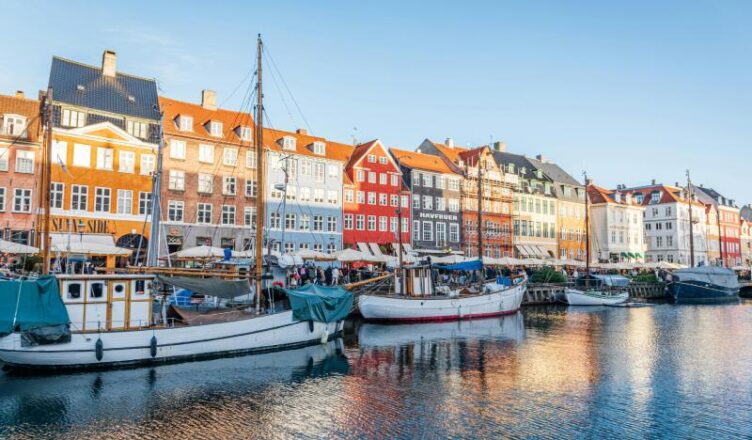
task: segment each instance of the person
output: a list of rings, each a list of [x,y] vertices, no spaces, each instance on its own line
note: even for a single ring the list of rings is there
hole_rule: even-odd
[[[328,266],[324,273],[325,277],[325,284],[327,285],[331,285],[333,280],[333,271],[331,266]]]
[[[573,278],[577,279],[578,277],[579,279],[579,273],[577,269],[575,268],[573,272]]]
[[[338,268],[337,267],[333,267],[335,268],[332,268],[332,285],[338,285],[339,283],[340,272]]]

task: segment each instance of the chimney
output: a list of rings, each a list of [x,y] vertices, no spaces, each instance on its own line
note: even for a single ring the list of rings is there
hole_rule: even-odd
[[[20,99],[24,99],[25,97],[25,95],[23,91],[21,90],[17,90],[15,94],[15,97]]]
[[[493,143],[492,148],[493,150],[501,152],[505,152],[506,150],[506,146],[504,142],[503,142],[498,141]]]
[[[297,134],[306,135],[307,135],[307,130],[304,128],[298,128],[296,131]]]
[[[115,77],[116,73],[117,57],[115,52],[111,50],[105,50],[103,54],[102,65],[102,75],[110,77]]]
[[[202,108],[213,111],[217,110],[216,97],[216,92],[212,90],[204,89],[202,92],[202,97],[201,104]]]
[[[652,179],[651,182],[652,185],[656,185],[656,179]]]
[[[445,141],[445,145],[450,148],[454,148],[454,142],[453,138],[446,138]]]
[[[538,154],[536,157],[537,160],[544,163],[546,162],[545,157],[543,154]]]

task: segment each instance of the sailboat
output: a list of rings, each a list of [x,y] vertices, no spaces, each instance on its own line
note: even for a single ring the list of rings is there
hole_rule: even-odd
[[[298,347],[326,342],[341,333],[345,318],[352,308],[353,295],[343,289],[308,286],[295,290],[264,288],[269,276],[264,270],[263,249],[265,176],[260,171],[257,175],[258,195],[258,232],[256,237],[255,290],[244,280],[199,279],[156,274],[157,269],[146,267],[143,274],[49,275],[26,281],[7,281],[0,283],[0,360],[6,367],[20,370],[106,368],[128,365],[155,364]],[[184,287],[196,293],[223,298],[230,304],[255,295],[254,303],[203,312],[167,306],[166,294],[159,303],[158,286]],[[257,91],[255,147],[259,170],[264,170],[262,66],[263,44],[260,35],[257,44]],[[159,205],[159,187],[163,139],[158,154],[153,193],[152,237],[158,237]],[[52,134],[51,101],[48,99],[45,183],[49,192],[50,153]],[[149,262],[155,266],[158,247],[157,240],[150,240]],[[44,206],[44,231],[49,231],[49,198]],[[45,246],[45,269],[49,268],[49,247]]]
[[[687,183],[689,214],[690,267],[673,271],[669,288],[671,299],[675,302],[730,302],[737,301],[740,289],[737,275],[733,270],[723,267],[717,267],[704,265],[695,267],[692,206],[693,202],[693,189],[689,172],[687,170]]]
[[[438,268],[450,271],[479,271],[478,282],[476,286],[461,286],[435,285],[433,279],[434,266],[430,264],[405,268],[401,262],[395,273],[395,291],[388,295],[365,294],[358,297],[358,307],[364,319],[374,321],[416,322],[425,321],[441,321],[490,317],[516,313],[520,308],[527,286],[527,276],[515,279],[502,279],[484,280],[482,218],[483,206],[483,188],[482,161],[478,162],[478,260],[467,261]],[[397,239],[402,249],[401,233]]]
[[[611,277],[601,277],[591,274],[590,269],[590,232],[589,209],[588,178],[584,173],[585,183],[585,223],[586,271],[584,276],[580,279],[576,280],[576,288],[565,288],[565,299],[569,305],[584,306],[607,305],[615,305],[624,303],[629,299],[629,295],[626,290],[620,291],[612,291],[611,288],[619,286],[610,285]],[[609,289],[604,289],[604,287],[609,287]]]

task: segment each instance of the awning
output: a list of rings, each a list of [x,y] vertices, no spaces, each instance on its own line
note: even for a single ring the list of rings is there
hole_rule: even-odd
[[[625,252],[621,252],[620,255],[622,257],[623,257],[627,258],[628,256],[629,255]]]
[[[115,246],[114,240],[112,236],[107,234],[75,234],[55,233],[50,235],[51,241],[51,251],[55,252],[77,254],[84,254],[102,256],[131,256],[132,250]]]
[[[631,253],[633,252],[628,252],[628,257],[631,258],[636,258],[635,254]]]
[[[8,241],[0,239],[0,252],[4,253],[15,254],[34,254],[39,253],[39,249],[35,247],[13,242]]]
[[[516,245],[516,247],[521,257],[527,257],[530,255],[529,251],[526,246],[522,245]]]
[[[444,266],[440,267],[441,269],[446,270],[482,270],[482,265],[481,261],[476,259],[477,260],[472,260]]]
[[[362,242],[358,242],[357,245],[357,247],[359,251],[369,255],[371,255],[371,251],[369,249],[367,244]]]
[[[251,292],[250,286],[247,280],[238,280],[234,281],[211,278],[182,277],[157,275],[158,280],[166,284],[188,290],[194,293],[228,299],[231,299],[242,296],[247,295]]]
[[[225,250],[222,248],[202,245],[195,247],[181,250],[171,254],[172,257],[179,258],[223,258]]]
[[[382,256],[383,254],[380,249],[380,248],[377,243],[375,243],[369,242],[368,244],[371,251],[375,256]]]

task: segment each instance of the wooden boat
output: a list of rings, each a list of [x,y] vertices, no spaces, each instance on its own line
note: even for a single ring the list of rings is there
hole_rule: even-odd
[[[565,291],[566,300],[569,305],[580,306],[613,305],[625,303],[629,299],[629,295],[626,291],[610,293],[612,292],[597,290],[580,290],[568,288]]]

